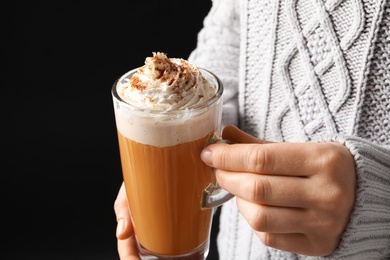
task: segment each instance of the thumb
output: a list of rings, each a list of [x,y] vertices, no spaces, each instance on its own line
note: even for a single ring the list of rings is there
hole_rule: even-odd
[[[222,138],[225,140],[231,141],[233,143],[257,143],[261,144],[268,143],[268,142],[261,139],[259,139],[241,130],[235,126],[233,125],[227,125],[223,130],[222,134]]]
[[[116,199],[114,203],[114,209],[116,216],[117,224],[116,235],[118,239],[124,239],[128,238],[134,233],[133,228],[131,221],[131,217],[130,212],[128,205],[128,201],[126,196],[126,192],[125,188],[124,183],[122,183]]]

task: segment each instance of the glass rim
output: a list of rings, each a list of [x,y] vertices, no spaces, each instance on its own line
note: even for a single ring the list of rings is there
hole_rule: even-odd
[[[212,83],[215,85],[216,91],[214,95],[208,100],[204,102],[192,105],[187,107],[178,109],[170,110],[159,109],[141,108],[127,102],[120,97],[117,90],[118,84],[121,80],[129,75],[134,74],[139,68],[132,69],[116,79],[111,89],[112,96],[122,105],[131,110],[135,112],[146,112],[150,114],[181,114],[190,111],[192,112],[196,110],[200,110],[209,107],[219,100],[223,93],[224,88],[221,80],[212,72],[208,70],[201,67],[197,67],[204,77],[206,73],[207,74],[217,81]],[[206,75],[206,79],[208,78]]]

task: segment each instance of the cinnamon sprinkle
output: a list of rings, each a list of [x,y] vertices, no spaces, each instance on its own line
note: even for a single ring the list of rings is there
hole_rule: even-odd
[[[142,82],[139,78],[138,76],[134,76],[130,79],[130,83],[132,87],[137,89],[139,90],[143,90],[147,88],[147,86],[141,84]]]

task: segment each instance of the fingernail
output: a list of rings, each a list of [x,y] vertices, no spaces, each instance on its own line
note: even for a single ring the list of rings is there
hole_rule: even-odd
[[[210,166],[212,166],[212,152],[210,150],[206,149],[204,150],[203,150],[201,154],[201,158],[203,161],[205,163]]]
[[[118,237],[123,233],[125,225],[124,220],[125,219],[119,219],[117,223],[116,234],[117,238]]]

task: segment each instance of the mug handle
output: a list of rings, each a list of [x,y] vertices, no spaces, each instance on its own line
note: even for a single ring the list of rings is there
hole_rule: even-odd
[[[201,207],[204,209],[209,209],[220,206],[221,205],[229,200],[235,196],[217,185],[210,183],[203,192],[202,197],[201,203]]]
[[[234,195],[227,191],[223,189],[217,184],[210,183],[204,190],[202,196],[201,203],[201,207],[204,209],[209,209],[220,206],[221,205],[229,200],[234,197]],[[227,143],[231,143],[226,141],[219,138],[218,138],[217,134],[213,133],[215,134],[211,135],[207,142],[206,141],[205,147],[211,144],[219,142]]]

